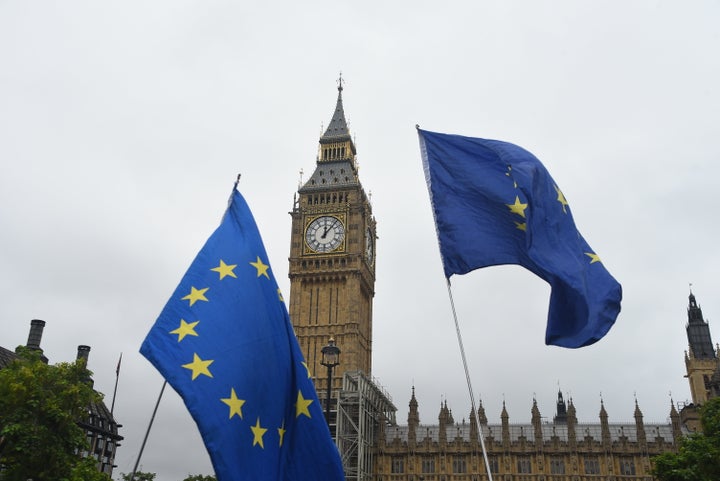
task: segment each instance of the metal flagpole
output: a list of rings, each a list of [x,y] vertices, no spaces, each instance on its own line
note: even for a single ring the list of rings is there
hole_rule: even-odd
[[[122,358],[122,354],[121,352],[118,364],[116,370],[116,378],[113,395],[111,406],[110,414],[112,415],[114,411],[114,407],[116,396],[119,378],[119,375]]]
[[[489,462],[485,446],[482,428],[477,415],[474,397],[468,365],[464,349],[458,320],[451,290],[451,286],[449,278],[446,278],[448,292],[450,300],[457,336],[459,346],[468,388],[471,402],[472,415],[478,428],[479,435],[483,457],[489,481],[493,481],[492,474],[490,469]]]
[[[134,477],[137,471],[146,442],[151,428],[159,405],[160,400],[163,394],[167,381],[165,380],[163,384],[154,409],[147,429],[144,438],[134,467],[132,473],[130,477],[130,481],[134,481]]]

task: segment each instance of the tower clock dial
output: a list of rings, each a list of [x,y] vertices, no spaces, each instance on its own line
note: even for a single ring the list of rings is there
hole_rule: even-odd
[[[320,216],[309,223],[305,232],[305,240],[307,245],[313,252],[326,253],[336,250],[342,243],[345,237],[345,227],[342,221],[338,217],[332,216]]]
[[[374,258],[374,248],[373,235],[371,229],[367,227],[365,234],[365,255],[368,263],[372,265]]]

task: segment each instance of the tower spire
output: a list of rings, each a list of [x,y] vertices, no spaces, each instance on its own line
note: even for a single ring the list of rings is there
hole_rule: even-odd
[[[344,112],[342,96],[344,80],[341,73],[338,82],[338,95],[335,109],[331,119],[325,132],[320,139],[320,143],[323,144],[333,143],[342,141],[351,140]]]

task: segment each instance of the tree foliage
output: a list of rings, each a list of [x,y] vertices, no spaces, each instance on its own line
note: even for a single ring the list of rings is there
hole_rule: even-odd
[[[151,473],[147,472],[137,471],[133,477],[133,481],[154,481],[155,477],[156,477],[156,473]],[[132,472],[130,473],[121,473],[121,479],[124,481],[131,481]]]
[[[25,481],[29,479],[36,481],[109,481],[110,477],[98,471],[93,460],[80,458],[77,453],[87,449],[86,433],[76,422],[84,417],[91,402],[101,402],[101,397],[87,381],[92,374],[86,369],[84,361],[48,365],[41,360],[39,352],[20,347],[18,351],[19,358],[0,371],[0,466],[0,481]]]
[[[677,453],[664,453],[654,458],[654,466],[653,473],[660,481],[715,481],[720,480],[720,398],[715,398],[708,401],[700,410],[700,416],[703,433],[694,433],[682,439]]]
[[[195,475],[191,475],[185,478],[183,481],[217,481],[216,477],[211,475],[202,475],[199,474]]]

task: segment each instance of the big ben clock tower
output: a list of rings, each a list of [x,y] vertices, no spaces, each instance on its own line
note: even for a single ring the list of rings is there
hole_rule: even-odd
[[[370,376],[371,370],[372,311],[375,277],[375,223],[368,198],[359,180],[355,145],[350,135],[344,113],[342,99],[343,85],[340,77],[336,108],[327,129],[320,139],[315,171],[300,188],[291,213],[292,225],[289,264],[290,292],[289,311],[295,332],[311,373],[315,376],[316,388],[319,393],[327,387],[327,371],[321,364],[321,350],[332,337],[341,351],[340,364],[333,375],[333,391],[341,386],[342,372],[359,370]]]

